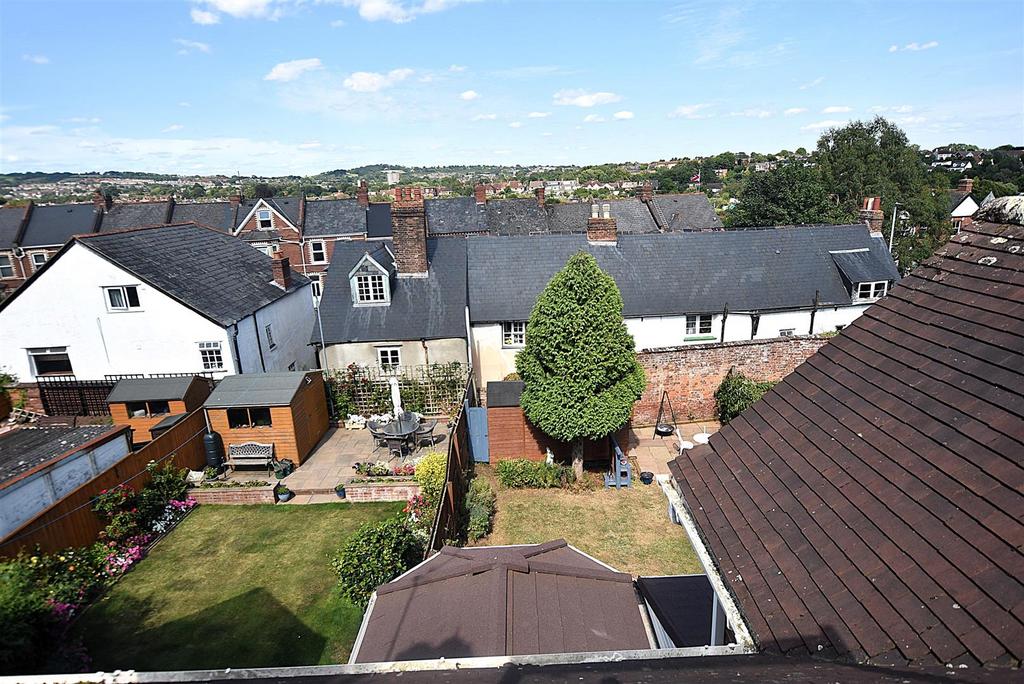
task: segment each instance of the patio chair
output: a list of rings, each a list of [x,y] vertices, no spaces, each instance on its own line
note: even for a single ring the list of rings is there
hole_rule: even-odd
[[[389,452],[390,459],[396,458],[400,459],[404,457],[405,453],[406,438],[398,436],[389,436],[386,438],[386,442]]]
[[[426,440],[428,440],[430,446],[434,446],[434,430],[438,424],[438,420],[433,420],[421,425],[414,434],[414,440],[417,447],[421,445]]]
[[[367,421],[367,427],[373,440],[374,447],[371,453],[375,452],[380,447],[388,446],[387,435],[383,432],[378,424],[372,421]]]

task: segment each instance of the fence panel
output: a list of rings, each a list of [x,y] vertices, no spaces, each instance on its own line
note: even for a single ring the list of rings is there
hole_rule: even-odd
[[[176,466],[199,470],[206,464],[202,436],[206,429],[205,419],[202,409],[198,409],[140,450],[132,453],[64,497],[16,530],[0,543],[0,556],[14,556],[21,550],[32,550],[37,544],[43,551],[50,552],[73,546],[85,546],[95,541],[104,526],[101,520],[92,510],[93,499],[103,490],[125,483],[137,490],[151,480],[145,466],[151,461],[161,462],[170,457]]]
[[[100,380],[78,380],[71,376],[39,377],[37,382],[44,410],[48,415],[79,416],[96,416],[109,415],[109,409],[106,400],[116,383],[114,379]]]
[[[392,412],[391,379],[397,379],[403,408],[422,414],[451,417],[459,409],[469,376],[468,367],[461,363],[453,363],[406,366],[390,370],[353,364],[344,369],[328,373],[326,377],[340,420],[348,414],[359,414],[366,415]]]
[[[472,467],[472,454],[466,409],[470,405],[470,398],[475,402],[477,394],[472,374],[470,372],[462,395],[467,399],[461,402],[449,435],[445,489],[445,493],[440,502],[426,552],[428,554],[443,547],[446,541],[461,537],[463,517],[463,504],[468,484],[468,474]]]

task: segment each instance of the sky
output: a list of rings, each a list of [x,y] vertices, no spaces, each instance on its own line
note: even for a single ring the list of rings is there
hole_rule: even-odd
[[[896,122],[922,148],[960,141],[986,146],[1024,143],[1024,2],[918,1],[592,2],[549,0],[158,0],[105,2],[40,0],[0,2],[0,172],[133,170],[172,173],[310,174],[365,164],[579,164],[652,160],[735,151],[771,152],[813,146],[823,129],[880,114]]]

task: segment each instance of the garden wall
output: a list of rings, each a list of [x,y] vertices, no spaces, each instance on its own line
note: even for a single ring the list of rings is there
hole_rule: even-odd
[[[421,493],[420,485],[413,481],[406,482],[373,482],[346,484],[346,500],[354,502],[407,501]]]
[[[200,504],[275,504],[274,488],[273,484],[262,487],[198,488],[190,488],[188,494]]]
[[[646,373],[647,387],[639,402],[634,406],[633,425],[651,425],[656,422],[663,391],[667,389],[678,422],[715,418],[714,393],[732,366],[753,381],[777,381],[782,379],[826,343],[829,339],[815,336],[798,336],[760,340],[694,345],[639,352],[638,358]]]
[[[73,491],[14,531],[0,543],[0,557],[16,555],[18,551],[39,545],[44,552],[51,552],[71,546],[85,546],[95,541],[105,524],[92,510],[92,501],[102,491],[124,483],[137,491],[151,480],[145,466],[151,461],[162,462],[171,457],[176,466],[196,470],[205,467],[205,459],[202,436],[206,427],[203,411],[198,409],[140,450],[133,452]]]

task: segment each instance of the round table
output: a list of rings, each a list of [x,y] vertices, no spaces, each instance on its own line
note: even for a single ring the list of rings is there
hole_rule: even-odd
[[[406,438],[417,430],[420,424],[417,418],[401,418],[390,422],[380,426],[380,430],[388,436]]]

